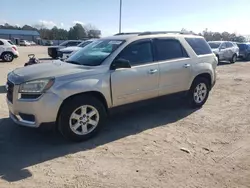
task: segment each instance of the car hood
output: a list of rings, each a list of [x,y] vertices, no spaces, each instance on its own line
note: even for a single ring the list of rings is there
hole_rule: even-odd
[[[73,47],[67,47],[60,50],[62,52],[75,51],[82,49],[81,47],[75,46]]]
[[[56,61],[45,63],[41,63],[24,67],[15,69],[15,70],[10,73],[9,72],[8,78],[9,80],[15,82],[13,83],[18,84],[32,80],[47,78],[52,77],[58,77],[66,75],[75,74],[80,73],[85,75],[83,76],[89,76],[101,73],[104,71],[99,67],[92,67],[80,65],[77,65],[64,62],[58,60]]]

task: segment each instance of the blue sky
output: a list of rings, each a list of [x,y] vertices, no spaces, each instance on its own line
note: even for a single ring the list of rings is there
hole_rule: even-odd
[[[123,0],[122,15],[122,32],[143,31],[180,30],[183,28],[197,32],[199,32],[207,28],[213,31],[223,31],[236,32],[240,34],[250,34],[250,0],[174,0]],[[7,22],[14,25],[17,24],[21,26],[25,24],[33,25],[41,23],[50,28],[55,25],[67,29],[72,26],[75,22],[86,24],[90,23],[100,29],[105,36],[118,32],[119,16],[119,0],[10,0],[1,0],[0,24]]]

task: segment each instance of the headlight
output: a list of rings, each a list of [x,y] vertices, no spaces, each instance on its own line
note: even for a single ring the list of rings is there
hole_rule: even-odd
[[[19,89],[19,93],[41,93],[47,90],[53,85],[54,81],[54,79],[40,79],[42,80],[37,80],[26,82],[20,85]]]

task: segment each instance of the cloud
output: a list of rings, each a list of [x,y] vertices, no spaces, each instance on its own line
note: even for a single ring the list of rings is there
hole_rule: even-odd
[[[39,20],[39,24],[40,24],[47,28],[51,28],[55,26],[57,26],[57,24],[55,22],[46,20]]]
[[[79,24],[84,25],[84,23],[80,21],[73,21],[73,24]]]
[[[64,23],[60,23],[60,26],[63,27],[64,27]]]

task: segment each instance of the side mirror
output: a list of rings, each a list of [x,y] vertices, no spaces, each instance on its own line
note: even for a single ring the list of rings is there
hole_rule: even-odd
[[[114,70],[122,68],[131,68],[130,62],[128,60],[122,59],[118,59],[114,60],[111,66],[111,70]]]
[[[220,50],[225,49],[227,48],[225,46],[221,46],[220,49]]]

